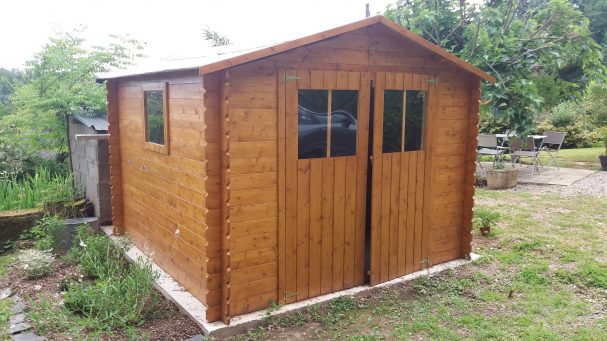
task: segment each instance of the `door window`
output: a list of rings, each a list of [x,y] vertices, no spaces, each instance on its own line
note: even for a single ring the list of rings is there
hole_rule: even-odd
[[[345,156],[356,155],[356,146],[358,111],[358,90],[320,90],[300,89],[298,93],[298,155],[299,159]]]
[[[426,101],[426,92],[413,90],[384,90],[384,96],[383,131],[382,151],[386,153],[423,150],[423,141]]]

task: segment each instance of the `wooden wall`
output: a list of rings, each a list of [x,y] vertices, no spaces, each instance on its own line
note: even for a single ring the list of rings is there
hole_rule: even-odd
[[[352,71],[384,71],[435,74],[438,82],[436,117],[432,160],[433,167],[426,176],[434,185],[428,205],[429,240],[424,241],[430,247],[430,263],[435,264],[463,257],[462,203],[473,194],[470,189],[464,190],[470,109],[468,100],[475,95],[470,93],[470,76],[444,61],[382,27],[378,26],[366,28],[227,70],[227,90],[222,98],[220,74],[204,75],[207,134],[207,189],[209,193],[207,218],[209,247],[209,311],[217,312],[208,316],[220,318],[222,295],[229,298],[226,309],[233,316],[267,307],[270,301],[279,301],[283,295],[278,292],[279,225],[284,223],[284,212],[279,211],[278,202],[285,180],[278,177],[277,158],[278,139],[285,138],[276,128],[279,119],[278,83],[282,81],[278,69],[294,69]],[[228,137],[228,169],[220,169],[220,107],[222,102],[225,106]],[[220,183],[222,171],[229,173],[228,203],[221,203]],[[229,236],[222,235],[221,205],[228,209]],[[229,263],[222,266],[221,241],[229,243]],[[229,291],[222,293],[221,282],[227,280]],[[221,276],[224,271],[230,274],[228,279]]]
[[[207,303],[207,262],[206,249],[207,243],[204,226],[206,206],[204,142],[203,97],[202,80],[197,71],[175,73],[165,76],[130,78],[112,81],[114,88],[110,95],[116,94],[117,100],[110,101],[116,108],[117,115],[110,111],[112,126],[116,119],[120,126],[110,132],[119,134],[110,138],[112,161],[112,190],[114,199],[119,196],[121,200],[115,202],[114,215],[121,214],[123,219],[115,219],[116,231],[125,233],[134,243],[203,303]],[[144,149],[143,84],[168,81],[168,100],[170,149],[168,155]]]
[[[447,62],[380,26],[372,26],[217,73],[198,76],[197,72],[178,72],[152,77],[129,78],[111,82],[107,89],[119,99],[110,98],[110,117],[113,197],[118,199],[114,212],[117,230],[131,236],[136,245],[153,257],[155,261],[207,306],[207,320],[215,321],[264,308],[281,298],[278,288],[279,266],[279,225],[284,223],[284,211],[279,210],[279,196],[284,196],[285,179],[278,174],[278,143],[286,137],[277,128],[279,119],[278,83],[282,81],[278,69],[298,69],[332,71],[396,72],[435,75],[438,83],[432,149],[425,152],[431,154],[432,169],[425,170],[425,177],[432,185],[424,221],[429,230],[430,263],[435,264],[463,257],[469,253],[470,225],[473,189],[471,179],[478,111],[478,81]],[[170,153],[166,155],[143,149],[143,83],[169,82],[169,123]]]

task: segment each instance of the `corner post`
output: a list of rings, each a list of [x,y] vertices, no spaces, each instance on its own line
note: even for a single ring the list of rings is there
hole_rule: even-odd
[[[462,217],[461,257],[466,259],[470,259],[472,235],[472,224],[474,201],[476,170],[476,140],[479,130],[481,90],[481,80],[478,78],[471,78],[469,82],[468,117],[467,132],[467,140],[465,152],[465,166],[466,170],[465,174],[463,210]]]
[[[231,231],[230,224],[230,134],[229,101],[230,97],[229,80],[229,71],[222,71],[220,78],[220,115],[219,119],[220,137],[220,151],[221,209],[221,226],[222,236],[221,240],[222,268],[222,288],[221,319],[227,325],[229,325],[231,316],[230,307],[230,235]]]
[[[109,80],[106,84],[107,93],[108,125],[109,123],[108,131],[110,135],[108,140],[110,171],[111,197],[113,231],[114,235],[124,235],[124,229],[123,199],[122,188],[122,175],[120,149],[119,116],[119,108],[118,81],[114,80]]]

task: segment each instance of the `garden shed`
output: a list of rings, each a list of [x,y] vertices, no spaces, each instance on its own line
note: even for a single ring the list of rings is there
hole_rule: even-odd
[[[224,54],[190,61],[193,65],[107,76],[108,101],[110,159],[114,234],[127,234],[132,241],[206,306],[206,320],[229,322],[231,317],[268,307],[271,302],[290,303],[358,286],[379,284],[436,264],[467,257],[471,251],[471,228],[481,80],[495,82],[493,77],[383,17],[377,16],[275,46]]]

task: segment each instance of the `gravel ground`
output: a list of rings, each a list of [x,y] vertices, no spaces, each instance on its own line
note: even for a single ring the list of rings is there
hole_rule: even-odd
[[[527,184],[519,185],[509,191],[541,193],[552,193],[567,196],[586,195],[602,197],[607,197],[607,172],[601,171],[590,175],[576,182],[569,186],[547,185],[535,185]]]

